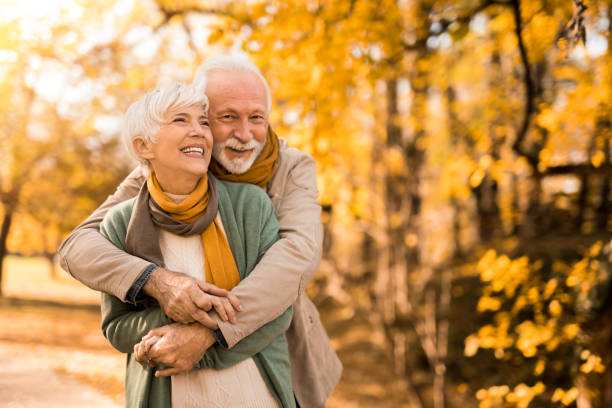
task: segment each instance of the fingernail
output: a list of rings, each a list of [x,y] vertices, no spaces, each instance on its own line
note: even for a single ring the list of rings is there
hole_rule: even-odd
[[[243,309],[242,305],[240,304],[238,304],[238,311],[242,311]]]

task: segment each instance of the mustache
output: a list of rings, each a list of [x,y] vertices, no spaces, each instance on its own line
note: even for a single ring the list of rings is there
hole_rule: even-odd
[[[235,138],[231,138],[220,144],[224,147],[228,147],[238,149],[236,148],[247,150],[255,149],[261,145],[261,143],[253,139],[248,142],[244,143]]]

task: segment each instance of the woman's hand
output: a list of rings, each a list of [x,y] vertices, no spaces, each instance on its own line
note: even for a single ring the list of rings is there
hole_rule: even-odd
[[[212,330],[219,328],[217,322],[206,313],[214,308],[223,321],[236,322],[236,311],[243,311],[238,298],[230,292],[182,273],[174,272],[161,268],[157,268],[152,273],[143,287],[143,291],[156,299],[167,316],[179,323],[187,324],[196,321]]]
[[[173,323],[150,331],[134,348],[134,358],[142,364],[147,364],[151,367],[162,364],[165,368],[156,372],[156,376],[170,376],[191,370],[202,357],[208,348],[215,343],[215,338],[211,330],[197,323],[186,324]]]

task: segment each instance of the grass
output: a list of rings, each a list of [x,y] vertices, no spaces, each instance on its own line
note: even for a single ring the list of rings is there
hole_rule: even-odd
[[[17,297],[23,299],[48,300],[78,304],[99,305],[100,294],[84,286],[74,279],[60,268],[55,265],[55,276],[51,277],[50,266],[46,259],[35,257],[23,257],[11,255],[4,259],[4,268],[5,272],[2,281],[3,297]]]

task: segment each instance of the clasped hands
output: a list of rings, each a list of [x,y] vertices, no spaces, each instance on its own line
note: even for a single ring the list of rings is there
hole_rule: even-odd
[[[156,298],[167,316],[176,322],[150,331],[134,348],[134,358],[140,363],[154,367],[162,364],[164,369],[156,371],[156,376],[167,376],[177,374],[191,370],[202,357],[208,348],[214,344],[216,340],[212,331],[218,328],[217,321],[210,317],[207,312],[214,309],[222,321],[236,322],[236,312],[242,310],[238,298],[226,290],[183,274],[157,267],[152,273],[143,289],[147,294]]]

